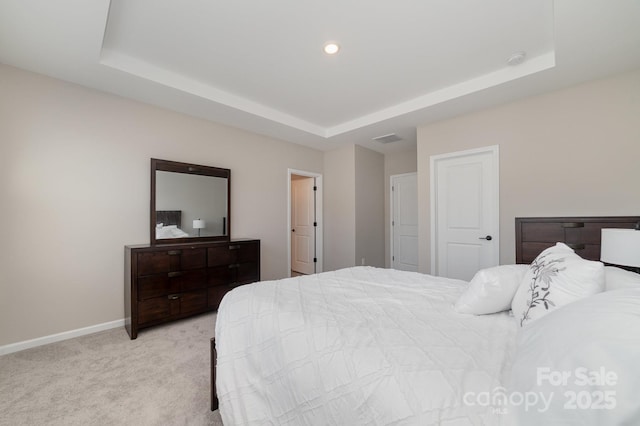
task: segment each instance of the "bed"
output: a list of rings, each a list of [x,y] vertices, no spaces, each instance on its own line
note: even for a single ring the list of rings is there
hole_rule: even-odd
[[[181,228],[182,212],[181,210],[158,210],[156,213],[156,239],[177,238],[182,238],[189,237],[188,233],[184,232]]]
[[[566,254],[589,244],[591,257],[600,255],[593,227],[634,227],[640,217],[575,218],[518,218],[516,224],[518,261],[526,264],[498,267],[499,272],[478,273],[471,283],[417,273],[369,267],[356,267],[313,275],[258,283],[236,288],[225,296],[219,308],[212,351],[212,409],[218,406],[225,425],[269,424],[276,425],[417,425],[567,424],[578,420],[582,424],[618,424],[640,420],[640,405],[631,398],[640,392],[640,372],[630,360],[640,358],[640,345],[629,342],[628,333],[640,332],[640,276],[632,274],[630,287],[604,292],[603,288],[557,309],[523,327],[501,300],[501,307],[490,306],[501,299],[488,276],[500,276],[502,286],[510,286],[509,307],[516,300],[522,280],[542,253],[557,251]],[[471,315],[460,303],[478,287],[490,297],[481,302],[485,314]],[[577,383],[576,376],[600,373],[610,379],[607,383]],[[537,226],[547,227],[563,229],[563,233],[530,232]],[[531,242],[541,249],[529,262],[520,254],[532,252]],[[576,377],[558,385],[554,380],[558,373]],[[604,274],[602,263],[592,262],[587,265]],[[597,274],[588,270],[586,281]],[[567,401],[577,407],[566,409]]]
[[[180,210],[157,210],[156,213],[156,226],[161,225],[165,226],[176,225],[177,227],[181,227],[181,223],[182,211]]]

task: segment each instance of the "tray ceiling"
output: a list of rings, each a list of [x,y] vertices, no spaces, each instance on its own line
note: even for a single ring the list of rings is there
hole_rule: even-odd
[[[415,144],[415,128],[429,122],[619,72],[640,67],[640,3],[633,0],[565,0],[561,1],[463,0],[387,1],[383,0],[303,2],[298,1],[106,0],[87,1],[4,0],[0,6],[0,62],[37,72],[225,124],[325,150],[347,143],[357,143],[384,152]],[[403,141],[383,145],[371,138],[396,133]],[[331,57],[321,50],[326,41],[336,41],[342,49]],[[510,67],[506,61],[514,52],[526,52],[525,61]]]

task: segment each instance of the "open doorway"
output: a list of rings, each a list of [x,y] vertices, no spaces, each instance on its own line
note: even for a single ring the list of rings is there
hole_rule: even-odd
[[[322,184],[322,176],[315,173],[289,169],[288,174],[288,264],[289,276],[306,275],[322,272],[322,223],[321,216]]]
[[[418,211],[417,172],[390,176],[391,209],[390,239],[391,247],[390,252],[391,256],[390,263],[392,268],[402,270],[418,272]]]

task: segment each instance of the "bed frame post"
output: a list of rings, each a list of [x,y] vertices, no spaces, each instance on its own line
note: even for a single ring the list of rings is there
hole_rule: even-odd
[[[216,374],[217,356],[217,352],[215,346],[215,338],[210,339],[211,347],[211,412],[219,408],[219,402],[217,397],[216,386]]]

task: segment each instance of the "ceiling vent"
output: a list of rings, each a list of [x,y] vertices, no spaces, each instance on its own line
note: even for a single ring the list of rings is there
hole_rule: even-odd
[[[398,137],[395,133],[391,133],[391,134],[384,135],[373,138],[373,140],[384,144],[390,143],[402,140],[402,138]]]

